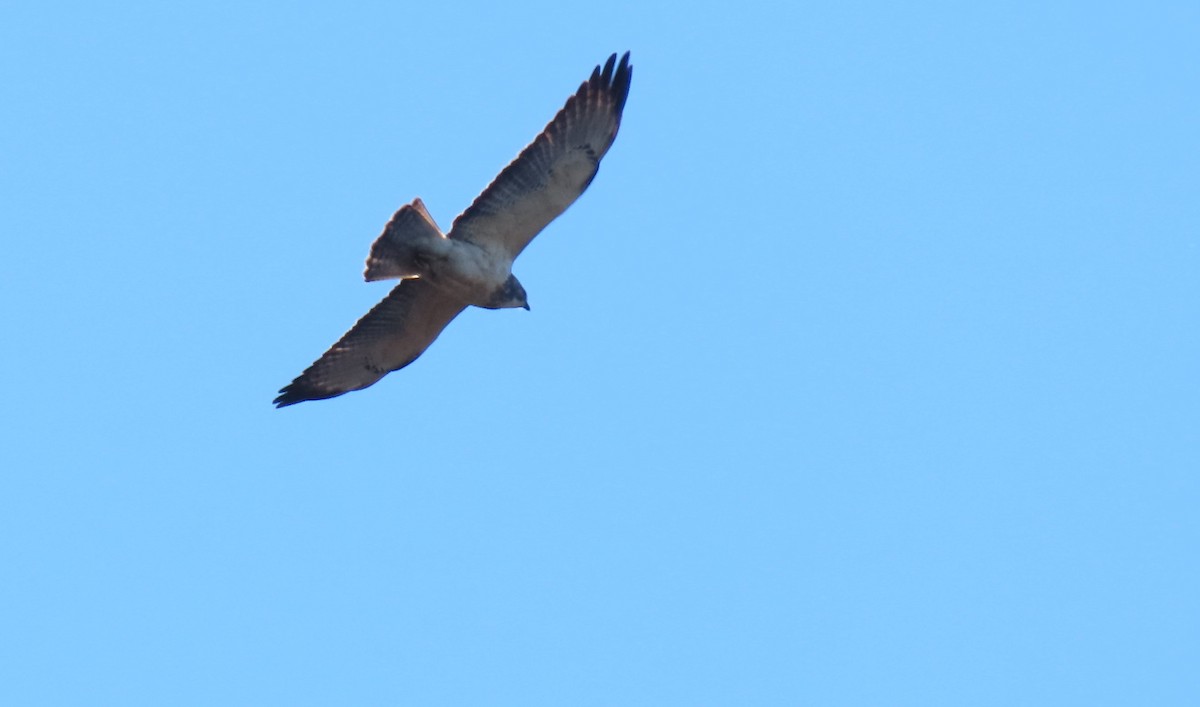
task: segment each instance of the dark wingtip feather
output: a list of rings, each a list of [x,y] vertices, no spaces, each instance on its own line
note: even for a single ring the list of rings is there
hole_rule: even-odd
[[[617,115],[620,116],[625,105],[630,87],[633,67],[629,64],[630,52],[626,51],[622,56],[618,65],[616,53],[612,54],[602,66],[596,65],[588,82],[585,82],[584,87],[590,85],[594,88],[602,89],[611,93],[615,102]]]
[[[280,390],[278,395],[272,402],[277,409],[307,401],[327,399],[340,395],[347,391],[330,392],[321,390],[313,386],[304,384],[298,379]]]
[[[619,116],[622,112],[627,99],[631,83],[633,67],[629,64],[630,54],[628,50],[622,57],[618,66],[612,82],[612,89],[617,101],[616,111]]]
[[[281,393],[271,402],[277,409],[307,400],[308,398],[294,390],[292,386],[288,386],[278,391]]]
[[[610,82],[612,77],[617,55],[614,52],[607,60],[604,65],[601,75],[601,81],[606,84]]]
[[[279,395],[271,402],[277,409],[305,401],[311,399],[309,396],[299,391],[294,384],[282,388]]]

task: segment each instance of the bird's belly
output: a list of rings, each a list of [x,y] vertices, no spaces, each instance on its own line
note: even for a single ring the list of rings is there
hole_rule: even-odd
[[[501,262],[474,245],[451,241],[452,245],[446,257],[430,263],[426,277],[436,287],[467,303],[485,307],[495,292],[504,285],[511,273],[510,264]]]

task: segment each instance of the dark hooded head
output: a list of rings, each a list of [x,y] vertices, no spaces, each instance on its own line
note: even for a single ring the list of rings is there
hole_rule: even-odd
[[[529,310],[526,293],[524,288],[514,275],[510,275],[505,283],[492,294],[487,307],[492,309],[520,307]]]

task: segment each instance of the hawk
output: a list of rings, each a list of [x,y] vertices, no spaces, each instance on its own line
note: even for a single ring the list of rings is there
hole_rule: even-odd
[[[399,283],[336,343],[279,394],[273,402],[278,408],[305,401],[331,398],[370,386],[389,373],[403,368],[417,359],[460,312],[470,305],[491,309],[520,307],[529,310],[525,289],[512,273],[513,262],[536,235],[565,210],[587,189],[617,134],[632,75],[628,51],[618,62],[614,53],[602,67],[598,66],[548,125],[454,221],[448,234],[442,233],[419,198],[399,209],[370,248],[364,275],[367,281],[399,279]]]

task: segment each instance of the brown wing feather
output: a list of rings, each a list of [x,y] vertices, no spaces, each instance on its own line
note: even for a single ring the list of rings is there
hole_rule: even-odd
[[[403,368],[420,356],[442,331],[465,307],[464,303],[446,297],[424,280],[403,280],[389,295],[367,313],[336,343],[289,385],[280,390],[280,395],[273,401],[278,408],[309,400],[325,399],[370,386],[391,371]]]
[[[628,51],[617,65],[615,53],[602,68],[598,66],[537,138],[518,155],[453,224],[449,237],[471,241],[486,248],[502,248],[515,258],[543,228],[566,209],[587,187],[594,177],[601,159],[609,149],[617,133],[630,85],[632,71]]]

